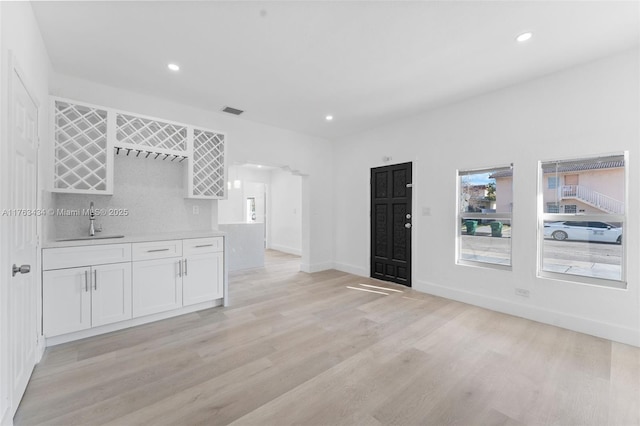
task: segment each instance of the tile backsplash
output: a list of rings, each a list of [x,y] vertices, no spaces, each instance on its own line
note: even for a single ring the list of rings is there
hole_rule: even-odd
[[[51,197],[51,207],[59,214],[48,216],[47,233],[50,239],[71,238],[88,235],[89,217],[82,215],[82,211],[89,208],[89,203],[93,201],[96,209],[106,209],[106,215],[97,217],[95,222],[96,228],[103,227],[102,235],[134,235],[165,232],[208,230],[217,228],[217,200],[185,199],[184,175],[186,164],[140,157],[116,155],[114,163],[114,196],[53,193]],[[79,211],[81,216],[72,216]]]

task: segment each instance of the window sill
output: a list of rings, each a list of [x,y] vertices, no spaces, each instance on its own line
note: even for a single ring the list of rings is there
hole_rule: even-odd
[[[591,286],[595,286],[601,288],[607,288],[619,290],[627,290],[627,282],[623,280],[619,280],[576,275],[539,270],[537,274],[537,278],[542,279],[547,279],[557,281],[561,281],[576,284]]]
[[[509,264],[502,264],[477,261],[459,259],[456,261],[456,265],[463,266],[480,268],[507,271],[511,271],[513,267]]]

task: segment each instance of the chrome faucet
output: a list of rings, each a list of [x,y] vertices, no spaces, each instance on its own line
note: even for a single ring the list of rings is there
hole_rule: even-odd
[[[90,202],[89,213],[89,218],[90,222],[89,231],[89,236],[95,236],[95,229],[94,225],[95,219],[95,214],[94,205],[93,201]]]

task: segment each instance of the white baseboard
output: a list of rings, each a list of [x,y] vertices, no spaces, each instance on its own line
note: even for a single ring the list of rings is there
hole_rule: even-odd
[[[503,313],[591,335],[635,346],[640,347],[640,332],[635,329],[607,323],[534,306],[516,303],[506,300],[450,288],[418,280],[413,280],[413,289],[426,293],[465,303]]]
[[[331,262],[323,262],[321,263],[311,264],[301,263],[300,266],[300,271],[308,273],[313,273],[331,269],[333,269],[333,263]]]
[[[268,249],[271,249],[282,252],[294,255],[301,256],[302,254],[301,249],[282,245],[274,244],[270,244]]]
[[[88,329],[72,333],[56,336],[46,338],[46,345],[47,347],[98,335],[149,323],[209,308],[223,305],[223,299],[216,299],[216,300],[204,302],[174,310],[168,311],[124,321]]]
[[[370,275],[369,270],[361,267],[345,263],[335,262],[333,266],[337,270],[355,275],[365,277],[369,277]]]

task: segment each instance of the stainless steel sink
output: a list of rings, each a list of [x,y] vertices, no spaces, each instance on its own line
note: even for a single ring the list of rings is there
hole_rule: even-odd
[[[92,236],[80,237],[64,239],[60,239],[56,240],[57,242],[76,241],[96,240],[111,239],[124,238],[124,235],[103,235],[99,236]]]

